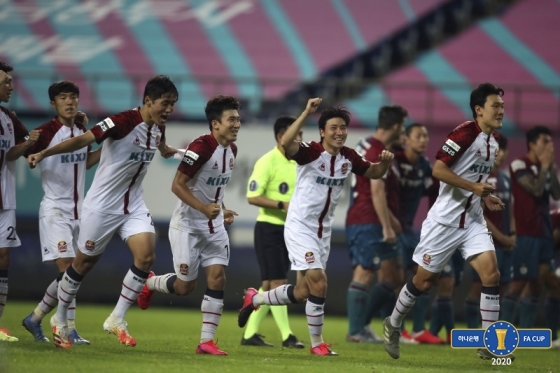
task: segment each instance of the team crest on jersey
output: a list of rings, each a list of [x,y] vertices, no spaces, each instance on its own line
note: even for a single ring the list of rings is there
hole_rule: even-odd
[[[67,252],[67,243],[64,241],[59,241],[58,244],[58,250],[60,253],[64,253]]]
[[[93,251],[95,248],[95,242],[92,240],[87,240],[85,245],[86,249],[86,250],[91,251]]]
[[[428,254],[424,254],[422,259],[424,264],[426,265],[430,265],[432,257]]]
[[[341,168],[341,172],[342,174],[346,174],[348,172],[349,168],[349,164],[346,162],[344,163],[343,164]]]
[[[158,134],[155,139],[155,143],[156,147],[159,147],[161,138]]]
[[[12,123],[10,122],[7,123],[8,131],[11,133],[9,134],[13,134],[13,132]]]
[[[138,136],[136,136],[135,140],[133,142],[134,145],[139,146],[140,146],[140,140]]]
[[[278,189],[281,194],[285,194],[287,193],[289,189],[289,185],[285,182],[280,183],[280,184]]]
[[[325,165],[323,162],[319,168],[320,171],[325,171]]]
[[[185,276],[188,275],[189,271],[189,266],[187,264],[183,263],[181,264],[180,265],[179,272],[183,275]]]
[[[234,161],[233,157],[231,158],[230,158],[229,162],[229,166],[230,170],[233,170],[234,166]]]
[[[216,160],[215,163],[212,168],[213,169],[218,169],[218,164]]]
[[[315,260],[313,252],[306,252],[305,255],[305,259],[308,264],[311,264],[315,262]]]
[[[482,155],[480,150],[479,148],[476,152],[476,156],[480,157]]]

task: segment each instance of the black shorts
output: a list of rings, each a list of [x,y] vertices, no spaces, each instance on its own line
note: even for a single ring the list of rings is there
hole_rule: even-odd
[[[254,233],[254,241],[256,254],[260,269],[261,277],[261,281],[272,280],[277,280],[286,279],[291,264],[289,259],[287,250],[284,239],[284,226],[261,222],[256,222]]]

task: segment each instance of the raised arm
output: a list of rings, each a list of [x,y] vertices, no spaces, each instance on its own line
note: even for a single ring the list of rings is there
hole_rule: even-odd
[[[83,134],[79,136],[63,141],[56,145],[52,147],[45,149],[40,152],[35,154],[29,155],[28,162],[31,168],[33,168],[45,158],[53,155],[65,153],[69,153],[74,151],[85,147],[93,143],[96,139],[91,131],[88,131]]]
[[[391,151],[383,150],[379,157],[380,162],[376,163],[371,163],[370,167],[367,170],[364,174],[364,176],[373,179],[379,179],[383,177],[387,171],[391,163],[394,158],[394,155]]]
[[[7,152],[6,157],[6,161],[13,161],[24,155],[25,153],[39,138],[41,130],[32,130],[29,134],[29,136],[26,141],[17,145],[13,147]]]
[[[299,145],[295,140],[301,131],[305,120],[309,114],[315,113],[322,100],[321,98],[312,98],[314,99],[309,99],[306,108],[293,124],[289,126],[283,136],[281,141],[281,145],[284,149],[286,154],[291,157],[297,153],[299,149]]]

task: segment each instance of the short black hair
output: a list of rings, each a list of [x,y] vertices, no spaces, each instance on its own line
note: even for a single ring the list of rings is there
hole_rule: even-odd
[[[541,135],[550,135],[552,138],[552,131],[548,127],[540,125],[537,125],[528,130],[526,134],[526,140],[527,150],[529,150],[529,145],[530,143],[534,143],[538,140]]]
[[[493,95],[503,96],[505,91],[501,88],[487,82],[481,84],[471,92],[470,97],[470,106],[474,120],[477,117],[475,109],[476,106],[484,107],[488,96]]]
[[[79,98],[79,88],[74,82],[65,80],[64,81],[60,81],[52,84],[48,89],[49,98],[51,102],[55,101],[56,96],[62,93],[75,93]]]
[[[6,73],[11,73],[9,72],[13,71],[13,67],[10,65],[2,61],[0,61],[0,71],[4,71]]]
[[[165,95],[170,94],[176,97],[177,101],[179,97],[178,91],[175,85],[168,76],[162,75],[158,75],[150,79],[147,83],[146,83],[142,100],[144,105],[145,98],[148,97],[153,101],[157,100]]]
[[[401,124],[408,115],[408,112],[402,106],[396,105],[388,105],[380,108],[378,115],[378,128],[383,129],[389,129],[396,124]]]
[[[351,116],[349,111],[344,107],[339,106],[335,107],[329,107],[322,111],[318,123],[320,129],[324,130],[326,125],[327,121],[333,118],[339,118],[343,119],[347,127],[349,125]]]
[[[499,149],[506,150],[507,150],[508,146],[508,140],[505,136],[501,135],[500,135],[498,139],[498,141]]]
[[[280,132],[284,131],[291,125],[296,121],[296,117],[290,116],[284,115],[286,116],[281,116],[277,118],[274,124],[274,133],[275,141],[277,141],[277,137]]]
[[[406,127],[405,131],[405,135],[408,137],[410,137],[410,135],[413,129],[416,128],[427,127],[422,124],[417,122],[415,122]]]
[[[240,110],[241,105],[237,99],[231,96],[219,95],[211,98],[207,103],[205,110],[206,117],[209,125],[210,131],[212,131],[212,127],[211,123],[213,120],[220,121],[224,111],[229,110]]]

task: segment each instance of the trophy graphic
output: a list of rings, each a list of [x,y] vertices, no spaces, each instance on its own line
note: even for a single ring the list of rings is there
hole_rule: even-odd
[[[506,348],[505,343],[506,335],[508,330],[506,329],[495,329],[497,340],[498,341],[497,350],[505,350]]]

